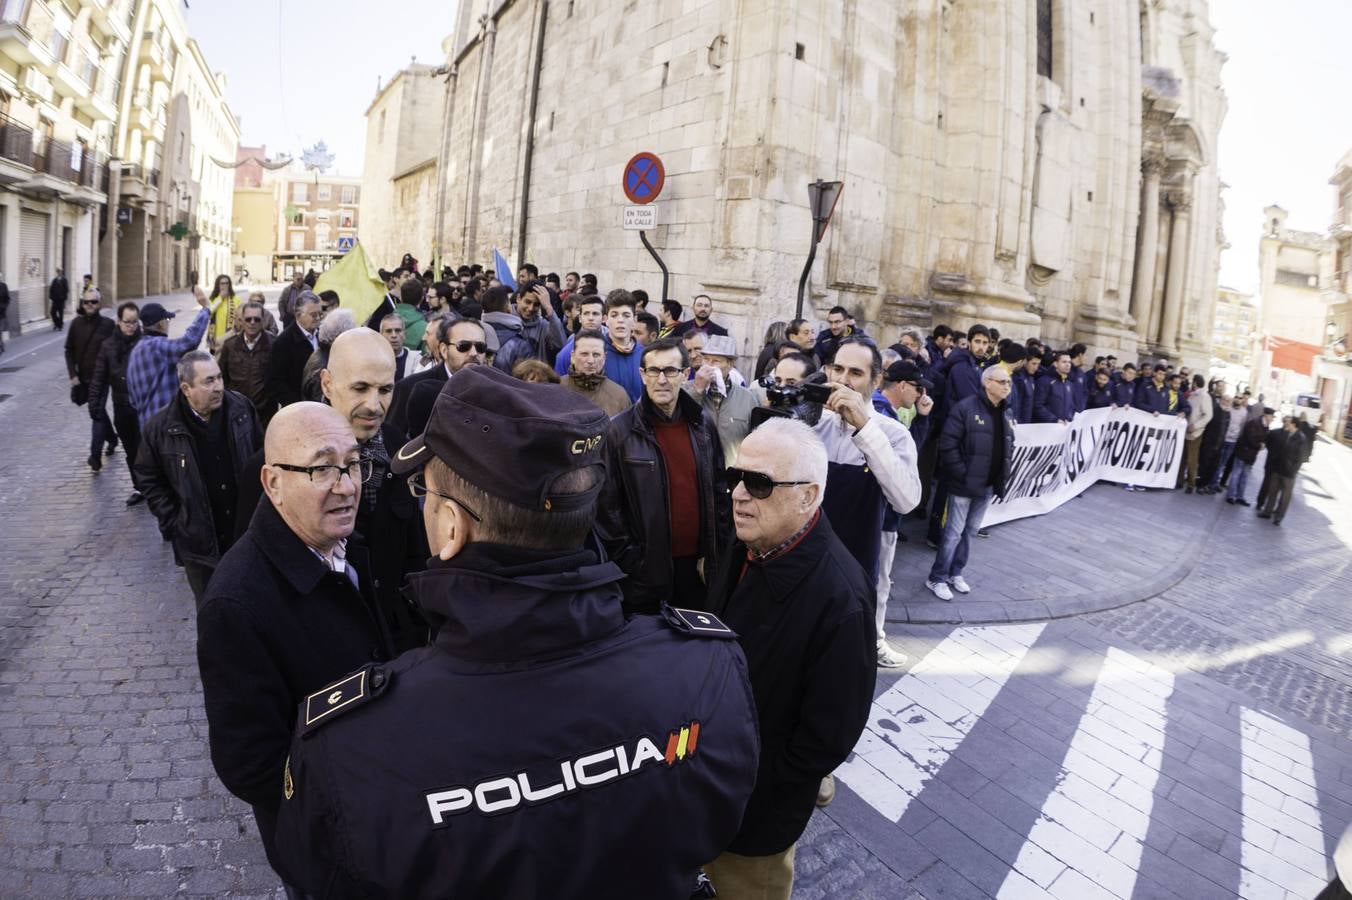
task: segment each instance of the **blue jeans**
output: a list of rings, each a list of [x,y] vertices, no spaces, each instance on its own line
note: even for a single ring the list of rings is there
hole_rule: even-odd
[[[1234,452],[1236,442],[1231,441],[1227,441],[1222,444],[1219,458],[1214,471],[1209,485],[1213,490],[1219,487],[1224,471]]]
[[[1251,464],[1236,458],[1233,467],[1226,496],[1231,500],[1238,500],[1243,499],[1247,480],[1247,476],[1251,468]]]
[[[970,539],[980,528],[984,514],[992,499],[992,494],[988,492],[980,497],[966,497],[949,494],[947,501],[947,515],[936,558],[929,575],[929,582],[945,582],[961,574],[968,560]]]

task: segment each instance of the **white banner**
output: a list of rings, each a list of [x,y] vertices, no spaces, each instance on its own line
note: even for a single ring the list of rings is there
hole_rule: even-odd
[[[1132,408],[1099,408],[1079,413],[1071,425],[1029,424],[1016,426],[1011,471],[1005,497],[994,501],[987,509],[982,525],[990,525],[1049,512],[1101,480],[1147,487],[1174,488],[1181,461],[1187,426],[1186,420],[1177,416],[1155,415]]]

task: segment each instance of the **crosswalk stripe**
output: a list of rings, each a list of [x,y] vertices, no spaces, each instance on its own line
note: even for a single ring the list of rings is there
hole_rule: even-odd
[[[1041,634],[1046,623],[957,628],[918,663],[875,699],[868,723],[850,759],[836,770],[837,778],[889,820],[898,822],[911,802],[968,735]]]
[[[1109,648],[1083,716],[1070,742],[1055,789],[1049,795],[998,895],[1001,900],[1030,897],[1132,897],[1150,818],[1153,794],[1162,761],[1167,702],[1174,684],[1173,674],[1116,648]],[[1122,717],[1123,707],[1131,708],[1130,717]]]
[[[1269,898],[1312,897],[1321,891],[1329,879],[1309,740],[1304,734],[1265,714],[1246,707],[1241,710],[1242,826],[1240,896],[1246,900],[1265,900]]]

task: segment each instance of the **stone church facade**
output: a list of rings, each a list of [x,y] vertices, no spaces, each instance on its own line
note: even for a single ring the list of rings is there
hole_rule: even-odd
[[[849,307],[871,332],[890,342],[901,326],[993,324],[1010,337],[1076,341],[1126,357],[1164,355],[1206,367],[1222,235],[1216,139],[1226,107],[1206,0],[578,0],[462,0],[457,31],[445,43],[448,70],[435,230],[439,253],[448,263],[489,258],[492,247],[549,271],[595,271],[603,286],[642,287],[659,297],[660,273],[634,233],[622,231],[622,166],[640,149],[660,154],[668,175],[652,240],[670,269],[672,298],[708,293],[748,354],[755,354],[768,322],[791,318],[812,232],[806,185],[817,178],[844,181],[844,191],[811,270],[805,315],[822,318],[835,303]]]

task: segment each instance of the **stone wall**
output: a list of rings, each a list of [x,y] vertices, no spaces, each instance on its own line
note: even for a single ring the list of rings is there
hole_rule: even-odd
[[[660,274],[634,234],[622,231],[621,169],[634,152],[651,149],[663,158],[668,177],[652,239],[671,271],[670,294],[683,301],[707,291],[749,354],[755,352],[766,322],[791,317],[811,234],[806,185],[817,178],[842,180],[846,187],[811,274],[806,313],[810,318],[841,302],[889,341],[901,325],[992,323],[1011,336],[1085,341],[1098,352],[1164,352],[1202,363],[1215,293],[1219,200],[1215,140],[1225,108],[1204,0],[1057,0],[1053,7],[1051,77],[1038,75],[1036,0],[848,0],[483,0],[469,7],[454,41],[446,166],[440,177],[441,241],[448,262],[487,259],[493,247],[551,270],[595,271],[605,287],[621,284],[660,293]],[[1158,181],[1142,180],[1146,158],[1159,161]]]

